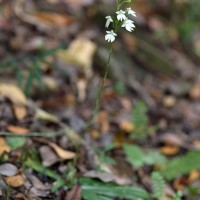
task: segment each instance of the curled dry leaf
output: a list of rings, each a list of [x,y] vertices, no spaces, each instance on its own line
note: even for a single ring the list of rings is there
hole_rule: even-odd
[[[27,111],[25,107],[23,106],[21,106],[14,104],[13,107],[14,112],[17,119],[19,120],[23,119],[26,115]]]
[[[0,156],[4,153],[9,153],[11,150],[9,146],[7,144],[3,138],[0,138]]]
[[[169,156],[177,154],[179,152],[180,148],[179,146],[171,145],[167,145],[165,146],[160,148],[160,152],[165,155],[168,155]]]
[[[128,121],[121,121],[119,125],[121,130],[125,131],[129,133],[129,132],[133,131],[134,127],[133,123]]]
[[[83,37],[79,37],[73,41],[72,42],[69,47],[66,51],[61,51],[57,54],[60,59],[67,63],[69,63],[74,64],[79,66],[83,69],[85,74],[87,78],[90,78],[92,75],[92,69],[91,67],[92,63],[92,59],[94,54],[96,50],[96,44],[91,41],[88,39]]]
[[[58,162],[59,160],[60,162],[60,160],[53,150],[49,146],[45,145],[43,147],[42,145],[39,149],[39,152],[42,159],[42,162],[43,166],[48,167],[49,167]]]
[[[54,122],[58,122],[58,118],[56,116],[49,113],[41,109],[37,109],[36,112],[35,116],[39,119],[45,121]]]
[[[54,143],[50,142],[48,143],[50,147],[52,147],[56,153],[61,159],[68,160],[73,159],[75,157],[75,153],[70,151],[65,150],[61,148],[57,145]]]
[[[17,105],[25,105],[27,101],[27,100],[24,94],[16,85],[12,84],[2,84],[4,83],[0,84],[0,96],[2,96],[8,98],[13,103]]]
[[[20,175],[15,175],[17,176],[6,177],[5,180],[8,185],[12,187],[19,187],[23,185],[24,185],[25,181],[25,179]]]
[[[12,84],[5,84],[1,83],[0,86],[0,96],[2,96],[9,99],[13,104],[13,108],[16,118],[19,120],[24,118],[27,112],[27,111],[25,107],[27,100],[24,94],[16,85]]]
[[[7,130],[13,133],[21,135],[27,134],[29,131],[30,130],[22,127],[11,125],[10,124],[7,128]]]
[[[19,0],[21,1],[16,1],[13,6],[14,7],[14,11],[17,16],[24,21],[31,24],[35,25],[40,28],[60,27],[61,27],[72,24],[75,21],[74,17],[67,15],[56,13],[51,12],[39,11],[30,10],[30,6],[26,5],[28,4],[26,0]],[[29,7],[28,12],[27,9],[24,9],[25,7]]]

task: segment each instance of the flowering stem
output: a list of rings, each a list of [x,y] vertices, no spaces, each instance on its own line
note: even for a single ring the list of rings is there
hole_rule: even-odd
[[[90,120],[89,119],[88,123],[86,123],[85,129],[89,128],[90,127],[95,116],[99,109],[100,101],[100,100],[102,93],[105,81],[106,81],[108,75],[110,63],[112,53],[113,49],[113,44],[111,44],[109,52],[108,61],[107,59],[105,74],[104,72],[104,77],[103,77],[101,82],[100,85],[97,96],[96,97],[94,106]]]

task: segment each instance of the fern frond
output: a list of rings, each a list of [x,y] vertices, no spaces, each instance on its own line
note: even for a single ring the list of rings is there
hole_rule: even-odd
[[[197,170],[200,169],[200,150],[196,150],[198,151],[194,151],[190,152],[183,156],[177,157],[168,162],[168,164],[162,168],[160,172],[167,180],[171,180],[183,174],[186,174],[193,170]]]
[[[165,183],[164,179],[160,173],[158,172],[153,172],[151,175],[151,177],[153,185],[153,195],[156,199],[161,200],[163,199],[164,195]]]

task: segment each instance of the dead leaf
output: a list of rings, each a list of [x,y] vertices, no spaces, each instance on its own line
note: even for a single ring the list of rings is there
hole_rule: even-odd
[[[96,44],[88,39],[83,37],[79,37],[73,41],[72,42],[69,47],[66,51],[61,51],[57,54],[60,59],[67,63],[78,65],[83,69],[85,74],[87,78],[90,78],[92,75],[93,74],[91,66],[92,64],[92,59],[94,54],[96,50]]]
[[[170,108],[174,106],[176,102],[176,98],[174,96],[168,95],[170,96],[165,96],[163,99],[163,105],[168,108]]]
[[[24,10],[24,7],[26,7],[26,1],[16,1],[14,5],[13,4],[15,14],[21,19],[26,22],[32,24],[33,24],[40,28],[48,28],[53,26],[53,27],[57,26],[56,27],[60,26],[60,27],[72,24],[75,20],[74,17],[67,15],[57,13],[41,11],[36,11],[30,10],[30,6],[29,5],[29,10]]]
[[[14,196],[15,200],[28,200],[26,197],[26,195],[21,193],[19,193]]]
[[[165,146],[160,148],[160,152],[165,155],[170,155],[168,156],[173,155],[174,155],[178,153],[180,149],[178,146],[172,145],[167,145]]]
[[[18,170],[18,168],[14,165],[9,163],[5,163],[5,164],[0,165],[0,174],[4,176],[13,176],[17,174]]]
[[[196,100],[200,99],[200,84],[195,84],[192,88],[190,92],[190,97],[195,100],[196,98]]]
[[[199,180],[200,176],[200,175],[199,171],[195,170],[194,170],[192,171],[191,171],[189,175],[188,180],[190,183],[196,180]]]
[[[121,121],[119,125],[121,130],[125,131],[129,133],[132,131],[133,131],[134,127],[133,123],[128,121]]]
[[[0,86],[0,96],[2,96],[8,98],[13,103],[17,105],[22,105],[22,106],[26,105],[27,101],[27,100],[24,94],[16,85],[12,84],[7,84],[1,83]]]
[[[77,184],[68,192],[67,193],[64,200],[81,200],[81,193],[82,189],[80,185]]]
[[[9,153],[11,150],[9,146],[7,144],[3,138],[0,138],[0,156],[4,154],[2,153]]]
[[[28,16],[32,17],[32,20],[36,21],[34,22],[38,21],[38,22],[53,26],[63,26],[67,25],[72,24],[75,20],[72,16],[55,13],[49,12],[32,12],[28,14],[30,15]]]
[[[39,152],[42,159],[42,162],[43,166],[48,167],[49,167],[58,162],[59,161],[61,160],[58,157],[50,147],[46,145],[43,145],[45,146],[41,146],[39,149]]]
[[[97,178],[104,182],[108,183],[109,182],[113,182],[115,179],[114,175],[110,173],[106,172],[91,171],[89,171],[85,173],[84,176],[87,177],[93,178]]]
[[[75,157],[75,153],[70,151],[65,150],[61,148],[57,145],[54,143],[50,142],[48,143],[50,147],[52,147],[57,154],[61,159],[68,160],[73,159]]]
[[[101,132],[103,133],[107,133],[109,130],[110,126],[109,121],[109,117],[107,112],[103,111],[102,110],[99,114],[97,120],[99,124],[100,122],[101,128]]]
[[[10,124],[7,128],[7,130],[13,133],[21,135],[27,134],[29,131],[30,130],[22,127],[11,125]]]
[[[24,185],[25,181],[25,180],[21,175],[18,175],[14,176],[6,177],[5,180],[8,185],[12,187],[19,187],[23,185]]]
[[[9,99],[13,104],[13,108],[16,118],[19,120],[23,119],[25,116],[27,111],[25,105],[26,107],[27,100],[24,94],[16,85],[12,84],[6,84],[2,83],[1,85],[0,83],[0,96],[2,96]]]
[[[37,109],[35,115],[38,119],[45,121],[54,122],[58,122],[59,121],[57,117],[56,116],[49,113],[41,109]]]
[[[162,135],[160,141],[161,139],[161,143],[162,142],[169,145],[180,146],[184,146],[184,144],[183,137],[181,137],[177,135],[175,134],[177,133],[164,133],[166,134]]]
[[[173,187],[178,191],[179,190],[183,190],[186,184],[188,184],[188,182],[187,178],[184,177],[180,177],[180,178],[175,179],[173,183]]]
[[[87,82],[85,79],[81,78],[77,80],[76,85],[77,83],[78,97],[79,102],[80,101],[84,101],[86,96]]]
[[[27,113],[27,111],[25,107],[23,106],[15,105],[14,103],[13,108],[15,115],[15,117],[19,120],[23,119],[26,115]]]
[[[200,140],[194,140],[193,142],[193,146],[197,149],[200,149]]]
[[[41,190],[48,190],[49,189],[47,185],[43,184],[36,176],[32,175],[31,175],[28,177],[33,185],[34,188]]]

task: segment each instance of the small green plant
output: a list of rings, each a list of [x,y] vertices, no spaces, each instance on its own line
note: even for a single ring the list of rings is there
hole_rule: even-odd
[[[116,163],[115,160],[108,156],[106,154],[114,148],[114,146],[115,145],[111,144],[107,146],[106,145],[105,149],[102,150],[98,148],[95,148],[95,152],[96,152],[101,163],[110,164],[114,164]]]
[[[147,113],[148,109],[147,105],[143,102],[138,102],[133,109],[132,113],[133,117],[134,130],[132,132],[131,137],[135,139],[142,139],[146,137],[151,133],[155,131],[156,127],[152,126],[149,126],[149,119]]]
[[[161,170],[160,172],[167,180],[171,180],[183,174],[186,174],[192,171],[192,170],[196,170],[200,169],[200,152],[198,149],[197,151],[193,151],[188,153],[185,155],[174,158],[167,163],[166,164]]]
[[[111,16],[109,15],[105,17],[106,19],[105,27],[108,28],[111,26],[112,27],[111,30],[106,31],[105,40],[110,43],[111,43],[105,71],[104,76],[102,79],[96,98],[92,114],[90,119],[86,125],[86,129],[87,128],[90,126],[95,115],[98,112],[99,108],[100,100],[102,91],[104,86],[104,83],[107,77],[109,69],[110,62],[113,50],[113,42],[115,41],[118,32],[121,27],[126,29],[127,31],[132,32],[134,29],[135,28],[134,21],[128,18],[130,16],[136,17],[136,13],[130,7],[125,10],[122,10],[122,6],[126,3],[131,3],[132,0],[116,0],[116,11],[114,16]]]
[[[99,181],[92,179],[82,178],[84,179],[80,179],[80,181],[82,188],[82,193],[84,200],[112,200],[120,198],[121,199],[131,200],[135,199],[151,200],[150,197],[150,195],[143,189],[137,187],[127,186],[119,186],[115,184],[111,184],[103,183]]]
[[[164,189],[165,191],[165,183],[164,179],[159,172],[154,172],[151,174],[151,178],[153,186],[153,198],[154,196],[157,200],[161,200],[164,199],[165,194]]]
[[[182,200],[183,193],[181,192],[183,191],[178,191],[168,200]]]
[[[140,147],[136,145],[125,144],[123,147],[125,155],[126,155],[127,159],[130,163],[136,167],[141,167],[147,165],[152,165],[156,164],[160,165],[165,163],[167,161],[165,157],[163,155],[156,151],[150,151],[146,152],[142,151]]]

